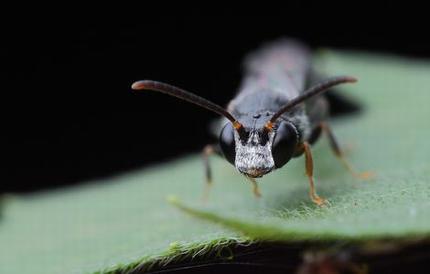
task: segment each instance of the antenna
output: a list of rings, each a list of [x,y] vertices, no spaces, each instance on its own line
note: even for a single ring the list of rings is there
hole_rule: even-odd
[[[275,122],[281,115],[290,110],[299,104],[302,103],[310,98],[320,94],[321,93],[326,91],[334,86],[344,83],[352,83],[357,82],[356,78],[349,76],[338,76],[329,78],[313,86],[305,91],[299,96],[293,99],[285,105],[280,108],[271,118],[264,128],[271,130]]]
[[[180,88],[164,83],[156,81],[148,80],[142,80],[136,82],[132,84],[131,88],[134,90],[152,90],[167,94],[176,97],[194,104],[207,109],[220,115],[225,117],[232,122],[235,129],[238,130],[242,128],[242,124],[239,123],[230,113],[220,106],[208,100]]]

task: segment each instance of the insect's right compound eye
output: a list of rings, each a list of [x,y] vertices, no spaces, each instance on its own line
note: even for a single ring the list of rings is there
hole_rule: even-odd
[[[235,163],[235,146],[234,129],[232,124],[231,123],[227,123],[223,128],[220,134],[219,143],[224,156],[230,163],[234,165]]]

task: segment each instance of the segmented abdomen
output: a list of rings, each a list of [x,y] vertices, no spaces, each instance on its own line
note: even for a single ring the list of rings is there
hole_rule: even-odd
[[[304,45],[297,41],[289,39],[281,39],[274,42],[268,43],[260,49],[250,54],[246,57],[244,62],[245,76],[240,89],[240,93],[257,92],[267,90],[279,92],[290,99],[298,96],[298,92],[302,91],[305,87],[306,79],[309,73],[310,67],[310,53],[308,48]]]

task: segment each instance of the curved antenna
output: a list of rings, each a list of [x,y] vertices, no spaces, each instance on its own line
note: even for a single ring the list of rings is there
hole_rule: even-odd
[[[234,127],[239,130],[242,126],[230,113],[220,106],[208,100],[194,94],[177,87],[164,83],[156,81],[148,80],[141,80],[133,83],[131,87],[134,90],[152,90],[167,94],[181,99],[200,106],[225,117],[232,122]]]
[[[281,115],[290,110],[299,104],[302,103],[308,99],[321,93],[328,90],[334,86],[344,83],[353,83],[357,81],[357,79],[353,77],[349,76],[339,76],[335,77],[329,78],[313,86],[305,91],[299,96],[293,99],[285,105],[280,108],[271,118],[268,123],[264,126],[271,131],[275,122]]]

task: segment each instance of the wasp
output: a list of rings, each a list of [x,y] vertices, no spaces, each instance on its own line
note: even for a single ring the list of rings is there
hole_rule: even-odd
[[[284,38],[267,44],[246,57],[244,63],[244,77],[236,95],[225,108],[199,96],[180,88],[165,83],[149,80],[141,80],[132,84],[132,90],[152,90],[177,97],[223,116],[220,121],[219,134],[219,143],[214,145],[207,145],[202,151],[207,186],[212,185],[212,176],[209,161],[209,156],[214,153],[222,156],[251,181],[254,193],[258,198],[261,194],[255,179],[283,166],[293,158],[304,155],[306,172],[310,187],[310,198],[317,205],[322,205],[327,201],[318,195],[315,189],[311,145],[315,143],[323,131],[327,136],[331,147],[334,153],[354,176],[362,178],[369,177],[370,173],[357,173],[346,159],[327,121],[329,116],[329,103],[325,92],[340,84],[357,82],[356,78],[349,76],[339,76],[327,78],[322,80],[312,68],[310,49],[298,41]]]

